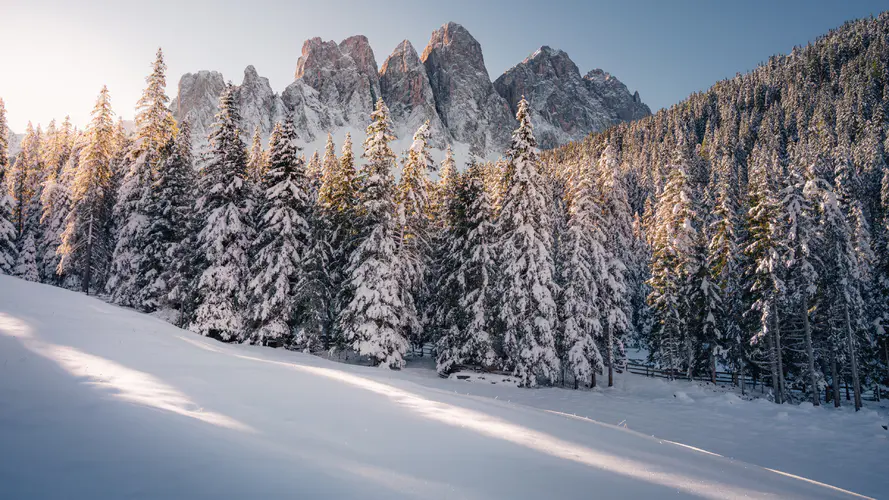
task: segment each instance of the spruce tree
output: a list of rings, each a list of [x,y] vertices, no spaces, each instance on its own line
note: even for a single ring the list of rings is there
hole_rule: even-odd
[[[176,260],[183,258],[179,248],[188,237],[190,214],[194,206],[194,180],[190,130],[184,123],[175,139],[171,139],[160,151],[161,162],[154,174],[145,209],[146,222],[143,255],[137,272],[145,284],[136,294],[136,302],[142,310],[151,311],[168,306],[168,296],[175,280],[168,272],[177,265]]]
[[[166,68],[162,52],[159,48],[151,72],[146,79],[147,86],[137,105],[136,124],[136,139],[133,150],[128,156],[127,167],[122,179],[114,209],[114,216],[117,226],[115,247],[107,287],[111,302],[144,310],[152,310],[156,305],[154,298],[151,303],[140,303],[138,296],[158,276],[156,268],[149,277],[144,274],[147,269],[154,268],[156,263],[146,262],[147,254],[149,217],[147,213],[151,199],[155,173],[166,160],[162,155],[162,149],[173,140],[176,133],[175,121],[167,107],[170,100],[165,93],[166,81],[165,74]]]
[[[81,153],[71,189],[71,209],[67,215],[65,229],[61,236],[61,244],[57,251],[61,257],[58,273],[76,274],[82,291],[89,294],[91,290],[94,270],[100,268],[110,249],[110,236],[108,229],[110,215],[107,205],[111,197],[114,151],[114,125],[112,119],[113,114],[107,87],[103,87],[92,113],[92,119],[86,133],[86,144]]]
[[[494,280],[497,270],[494,253],[495,233],[493,213],[489,195],[485,187],[485,167],[472,158],[469,167],[462,176],[448,163],[443,163],[444,191],[444,215],[447,221],[446,232],[448,236],[447,258],[444,262],[442,276],[437,285],[439,295],[436,304],[440,314],[437,324],[442,336],[437,341],[437,371],[444,375],[462,365],[491,369],[496,368],[499,361],[495,350],[498,343],[494,327],[495,313]]]
[[[287,338],[291,333],[295,307],[305,294],[306,284],[303,267],[308,251],[311,237],[309,224],[311,213],[308,182],[305,171],[305,165],[299,155],[300,148],[295,144],[297,137],[292,121],[287,119],[283,125],[277,124],[271,136],[269,150],[268,167],[262,179],[261,195],[258,205],[261,216],[257,222],[257,235],[253,245],[253,262],[249,286],[250,304],[254,325],[249,341],[255,344],[266,344]]]
[[[221,96],[214,130],[210,136],[210,151],[199,175],[198,184],[199,196],[195,208],[198,231],[196,246],[200,261],[195,300],[196,306],[190,329],[198,333],[225,341],[241,341],[247,337],[245,315],[247,278],[249,274],[249,251],[254,232],[250,224],[246,179],[247,153],[238,128],[240,119],[237,88],[228,83]]]
[[[512,372],[523,386],[535,386],[540,379],[551,382],[557,379],[560,371],[555,342],[556,308],[553,293],[555,288],[549,201],[541,168],[527,101],[523,99],[519,104],[517,115],[519,126],[513,133],[511,145],[507,153],[506,192],[497,222],[499,261],[497,285],[499,330],[503,338],[503,367]]]
[[[306,264],[308,287],[308,317],[303,320],[302,332],[304,347],[311,348],[316,340],[320,340],[323,348],[328,349],[334,345],[342,344],[343,339],[337,324],[340,312],[349,299],[344,286],[351,253],[354,245],[355,196],[357,188],[351,137],[347,132],[341,151],[341,158],[337,159],[332,138],[328,137],[323,164],[321,183],[311,222],[313,235]]]
[[[376,364],[394,368],[402,368],[408,345],[404,334],[405,308],[402,298],[407,291],[407,285],[401,282],[400,265],[398,261],[398,243],[399,231],[395,203],[395,185],[392,172],[396,158],[389,144],[396,138],[392,134],[388,108],[379,98],[367,129],[363,156],[366,161],[361,170],[358,198],[360,217],[359,240],[349,259],[347,286],[351,299],[340,315],[340,323],[345,339],[357,353],[370,358]]]
[[[599,295],[600,304],[601,322],[604,329],[605,353],[606,364],[608,368],[608,387],[613,386],[613,370],[616,339],[620,339],[630,329],[630,298],[626,275],[630,267],[632,236],[632,215],[624,180],[619,170],[616,148],[610,143],[603,152],[598,165],[599,185],[598,191],[603,214],[602,219],[603,229],[606,236],[605,245],[607,253],[607,278],[602,280],[603,289]]]
[[[608,320],[599,309],[612,303],[604,295],[613,293],[608,284],[613,259],[606,250],[607,237],[603,231],[605,227],[600,206],[597,202],[598,194],[589,170],[584,170],[579,176],[571,190],[568,226],[563,256],[562,275],[562,287],[559,299],[559,313],[561,318],[563,362],[573,379],[575,388],[581,383],[592,385],[594,374],[604,369],[603,359],[598,346],[602,339],[603,331],[602,319]]]
[[[428,147],[429,135],[428,121],[418,129],[413,138],[413,142],[406,156],[397,190],[396,199],[400,230],[398,257],[401,275],[401,279],[406,286],[406,292],[402,298],[405,314],[403,327],[409,340],[416,346],[420,346],[428,339],[424,332],[422,316],[425,303],[428,299],[428,289],[426,284],[428,257],[431,251],[433,234],[430,217],[431,213],[431,191],[427,175],[434,167]]]

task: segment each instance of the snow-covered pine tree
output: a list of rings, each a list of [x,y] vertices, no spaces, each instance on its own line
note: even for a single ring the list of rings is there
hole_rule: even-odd
[[[691,159],[685,131],[679,130],[674,157],[667,171],[669,176],[656,204],[652,230],[650,235],[653,254],[650,284],[652,291],[648,299],[655,313],[657,325],[651,339],[650,351],[671,374],[682,366],[683,356],[687,378],[691,378],[694,369],[696,341],[691,330],[694,320],[692,300],[700,292],[694,278],[700,271],[696,248],[699,244],[691,176]]]
[[[160,162],[157,166],[148,194],[148,199],[144,209],[146,220],[144,240],[145,244],[137,273],[145,285],[136,292],[135,301],[142,310],[153,311],[168,305],[168,296],[176,279],[168,272],[177,265],[176,259],[185,258],[178,247],[188,238],[189,222],[194,205],[194,177],[189,128],[184,124],[175,139],[171,138],[159,153]]]
[[[18,245],[16,265],[13,274],[22,279],[29,281],[38,282],[39,278],[37,262],[36,256],[37,252],[34,235],[32,231],[27,231]]]
[[[198,277],[197,270],[202,267],[202,259],[197,250],[197,241],[198,231],[195,213],[196,179],[192,149],[191,130],[189,122],[181,122],[175,142],[176,152],[170,155],[165,170],[167,174],[166,220],[178,220],[175,230],[171,239],[174,243],[167,247],[166,255],[169,265],[163,270],[159,279],[167,291],[167,295],[158,299],[178,311],[176,322],[177,326],[184,327],[190,323],[193,315],[194,303]]]
[[[162,148],[173,140],[176,134],[176,124],[168,108],[169,99],[165,92],[166,83],[165,68],[162,51],[158,49],[151,73],[146,79],[147,86],[137,105],[136,124],[136,140],[130,153],[114,207],[114,217],[117,228],[116,241],[107,287],[111,302],[144,310],[152,310],[156,305],[153,299],[151,304],[138,303],[139,293],[158,275],[146,276],[143,272],[155,265],[146,262],[147,232],[150,223],[147,213],[155,172],[166,159],[161,156]]]
[[[551,382],[558,379],[560,366],[555,344],[556,306],[553,294],[555,288],[550,215],[549,196],[542,174],[527,101],[522,99],[519,104],[517,113],[518,127],[513,133],[510,147],[507,153],[507,189],[497,222],[499,259],[497,286],[498,300],[499,331],[503,338],[503,367],[518,377],[522,386],[537,386],[539,379]]]
[[[91,122],[86,132],[86,144],[79,156],[79,160],[71,189],[71,207],[66,219],[66,226],[61,236],[61,244],[57,251],[60,256],[59,274],[77,274],[82,291],[90,294],[94,269],[100,266],[110,247],[110,235],[107,230],[110,214],[107,208],[108,199],[113,196],[111,189],[115,131],[112,119],[113,114],[107,87],[103,87],[93,111]]]
[[[341,158],[337,159],[332,136],[329,135],[322,164],[323,169],[318,196],[311,219],[312,237],[305,266],[308,298],[306,316],[301,323],[302,347],[311,349],[319,339],[323,349],[329,349],[334,345],[342,346],[343,340],[337,322],[341,310],[348,301],[345,286],[348,265],[354,242],[355,197],[357,190],[356,178],[351,136],[347,132],[341,151]]]
[[[602,212],[603,232],[606,236],[605,243],[608,276],[602,282],[602,289],[598,295],[602,326],[604,330],[605,360],[608,371],[608,387],[613,386],[613,373],[615,349],[623,350],[619,339],[629,331],[631,314],[630,297],[626,274],[633,263],[629,261],[633,236],[632,231],[632,212],[629,202],[626,186],[620,171],[616,148],[613,144],[609,144],[602,153],[598,166],[598,187],[597,191]]]
[[[7,121],[5,104],[2,98],[0,98],[0,171],[6,172],[9,165],[9,145],[8,141],[9,137],[9,130]],[[4,187],[4,183],[2,179],[0,179],[0,191],[2,191]]]
[[[806,145],[799,144],[792,151],[792,160],[784,187],[779,195],[781,220],[775,222],[783,233],[780,243],[786,275],[785,282],[787,300],[797,307],[799,320],[802,327],[806,353],[808,383],[812,403],[817,407],[820,403],[821,378],[815,367],[816,362],[809,308],[817,291],[816,286],[818,276],[813,248],[820,246],[816,232],[815,214],[810,198],[813,194],[816,181],[804,154]]]
[[[783,369],[783,351],[781,347],[780,322],[778,316],[778,305],[785,292],[782,269],[781,236],[777,221],[782,219],[777,177],[784,168],[779,142],[780,134],[773,123],[767,124],[749,159],[750,182],[748,195],[750,206],[747,223],[750,234],[750,240],[745,252],[753,268],[748,285],[754,299],[750,311],[759,318],[752,336],[752,343],[766,346],[775,402],[781,404],[784,400]]]
[[[400,234],[396,217],[395,196],[395,184],[392,173],[397,159],[389,144],[394,140],[387,105],[379,98],[371,117],[371,123],[368,127],[363,156],[366,161],[361,170],[361,185],[358,195],[360,207],[360,231],[358,244],[350,256],[347,286],[351,299],[340,315],[340,325],[346,340],[359,355],[369,356],[374,363],[391,368],[402,368],[408,344],[404,334],[405,306],[401,299],[407,291],[407,284],[401,283],[400,266],[398,259],[398,238]]]
[[[249,248],[255,232],[249,223],[247,182],[247,152],[238,128],[240,117],[236,87],[228,84],[221,95],[214,129],[210,136],[210,151],[199,175],[198,183],[199,197],[196,203],[196,212],[198,232],[196,249],[201,259],[195,299],[196,308],[190,329],[198,333],[225,341],[240,341],[246,338],[245,308],[246,304],[246,281],[249,274]]]
[[[445,273],[438,285],[440,296],[436,306],[444,312],[437,322],[442,333],[437,342],[437,370],[444,375],[460,365],[476,366],[485,369],[498,368],[494,322],[495,316],[494,280],[497,269],[494,252],[495,234],[493,210],[485,184],[485,166],[471,158],[468,168],[462,176],[450,165],[443,165],[442,174],[447,183],[443,185],[445,217],[448,221],[446,233],[451,244],[443,269]]]
[[[424,332],[424,322],[422,318],[429,291],[426,283],[428,258],[432,248],[433,233],[430,220],[431,200],[428,172],[435,169],[428,147],[429,135],[429,125],[427,121],[416,132],[402,168],[401,177],[396,189],[396,200],[399,220],[400,234],[398,249],[398,260],[405,293],[402,298],[405,314],[403,327],[408,340],[419,347],[429,339]]]
[[[44,161],[47,171],[47,177],[41,192],[42,213],[40,218],[41,236],[37,244],[38,250],[39,273],[43,282],[59,285],[63,281],[57,273],[59,257],[56,251],[61,242],[61,235],[64,230],[66,217],[70,207],[70,188],[73,167],[68,167],[74,146],[74,142],[77,138],[72,128],[69,117],[66,117],[61,127],[56,129],[55,133],[47,137]]]
[[[611,305],[611,301],[602,296],[614,292],[608,285],[612,257],[606,249],[607,238],[596,185],[591,178],[593,174],[592,169],[584,169],[576,174],[575,183],[571,188],[568,226],[562,254],[563,259],[559,311],[561,326],[562,361],[574,380],[575,389],[580,382],[593,386],[594,374],[604,370],[603,358],[598,347],[601,342],[603,333],[602,319],[608,320],[602,313],[599,307]]]
[[[36,217],[30,213],[35,196],[39,196],[39,190],[42,180],[42,166],[40,162],[40,154],[41,134],[39,125],[36,130],[29,121],[21,146],[21,150],[12,163],[6,174],[6,184],[7,194],[11,200],[13,209],[12,216],[19,242],[24,241],[25,232],[30,229],[37,229],[28,227],[29,222],[33,222]]]
[[[267,164],[266,154],[262,146],[261,128],[257,125],[253,133],[251,147],[248,159],[247,171],[249,180],[252,185],[257,186],[261,185]]]
[[[6,192],[5,185],[6,173],[9,167],[8,158],[8,138],[9,132],[7,124],[5,105],[0,97],[0,274],[12,274],[17,257],[15,244],[16,236],[15,226],[12,221],[12,203]]]
[[[312,199],[316,198],[320,188],[322,173],[322,164],[319,152],[316,149],[313,153],[306,164],[306,175],[310,182]]]
[[[296,144],[297,137],[292,121],[288,119],[282,124],[277,124],[272,134],[269,149],[268,167],[262,179],[261,197],[258,201],[260,216],[252,252],[253,262],[249,286],[250,304],[254,327],[248,339],[249,343],[266,345],[287,339],[291,334],[296,305],[304,298],[306,283],[303,268],[312,236],[310,232],[311,203],[304,162],[299,155],[300,148]]]
[[[739,381],[743,381],[746,367],[745,348],[749,340],[743,327],[743,317],[746,310],[743,300],[743,280],[742,276],[745,263],[742,258],[739,233],[743,222],[739,209],[738,195],[731,168],[724,164],[731,160],[724,155],[718,160],[723,162],[722,174],[719,178],[714,211],[708,230],[708,242],[706,267],[722,300],[721,315],[717,318],[721,339],[719,346],[724,354],[722,357],[725,364],[738,374]],[[742,395],[746,390],[745,384],[741,383]]]

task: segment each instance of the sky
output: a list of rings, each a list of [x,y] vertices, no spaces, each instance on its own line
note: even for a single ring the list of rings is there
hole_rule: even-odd
[[[878,1],[791,1],[591,0],[446,0],[442,1],[290,0],[144,0],[140,2],[125,0],[0,0],[0,98],[5,100],[10,128],[21,132],[29,121],[42,124],[69,114],[75,125],[84,126],[102,85],[108,85],[116,113],[130,120],[158,46],[163,48],[168,68],[168,94],[174,98],[180,75],[204,69],[219,70],[225,78],[240,84],[245,66],[253,64],[278,93],[291,83],[303,41],[314,36],[338,41],[355,34],[367,35],[380,65],[401,40],[408,38],[421,53],[434,29],[451,20],[465,26],[480,42],[492,81],[544,44],[566,51],[582,72],[601,67],[621,80],[654,110],[675,104],[693,92],[706,89],[716,81],[753,69],[771,55],[785,53],[850,20],[877,14],[889,4]]]

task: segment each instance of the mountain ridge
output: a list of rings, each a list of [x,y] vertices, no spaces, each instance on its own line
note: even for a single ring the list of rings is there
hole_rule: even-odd
[[[383,97],[393,112],[393,125],[400,140],[407,140],[424,121],[430,120],[431,144],[439,150],[453,144],[456,151],[488,157],[502,153],[508,145],[511,131],[516,127],[514,118],[517,88],[510,88],[504,77],[511,73],[528,75],[527,65],[534,55],[550,47],[543,47],[493,81],[487,72],[481,45],[463,26],[450,21],[433,32],[426,47],[420,54],[408,40],[401,42],[379,66],[368,38],[362,35],[351,36],[338,43],[315,37],[305,41],[296,65],[294,81],[277,94],[252,65],[245,69],[244,78],[239,87],[243,131],[246,137],[258,127],[262,136],[267,138],[276,122],[292,115],[300,139],[306,147],[318,147],[329,131],[338,136],[345,132],[363,131],[376,98]],[[606,78],[581,80],[580,72],[564,51],[558,51],[576,74],[568,81],[549,79],[541,83],[573,104],[545,112],[547,92],[526,95],[535,111],[535,125],[544,132],[541,147],[551,148],[599,131],[626,120],[650,114],[650,110],[617,79],[599,70]],[[177,120],[189,120],[197,143],[206,143],[225,81],[220,72],[203,70],[182,75],[171,108]],[[605,91],[596,89],[608,89],[610,99],[603,98]],[[576,87],[572,92],[562,88],[568,85]],[[575,115],[588,117],[578,123]]]

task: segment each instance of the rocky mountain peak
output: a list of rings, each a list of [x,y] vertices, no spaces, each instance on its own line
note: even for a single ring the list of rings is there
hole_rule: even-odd
[[[509,104],[514,113],[522,96],[528,100],[534,119],[538,141],[543,148],[550,148],[569,141],[581,139],[590,132],[600,131],[632,116],[637,117],[646,116],[648,112],[625,87],[609,74],[594,69],[583,78],[577,66],[564,51],[543,46],[519,64],[508,70],[494,82],[495,89]]]
[[[389,108],[398,136],[411,134],[425,122],[429,120],[433,146],[443,147],[449,141],[449,134],[438,115],[435,105],[435,100],[425,68],[412,44],[404,39],[384,62],[380,71],[380,88],[382,96]]]
[[[339,126],[364,123],[372,110],[376,100],[380,95],[377,67],[373,52],[365,36],[353,36],[338,44],[332,41],[325,42],[316,37],[306,41],[303,46],[302,53],[297,63],[296,78],[317,91],[319,100],[332,110],[333,124]]]
[[[177,121],[188,121],[191,127],[192,136],[196,142],[205,140],[212,130],[211,126],[218,108],[218,98],[226,85],[220,72],[203,70],[196,73],[187,73],[180,78],[177,95],[171,103],[171,109]]]
[[[506,146],[515,121],[505,100],[495,91],[485,66],[480,43],[462,26],[451,21],[432,33],[431,38],[420,59],[425,66],[440,118],[454,140],[466,143],[478,153]]]

